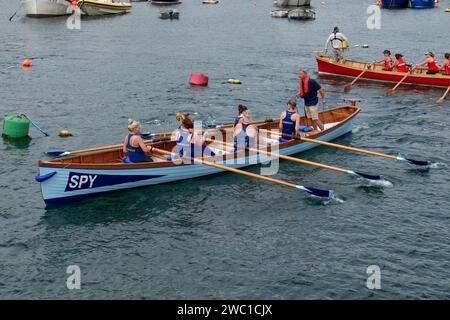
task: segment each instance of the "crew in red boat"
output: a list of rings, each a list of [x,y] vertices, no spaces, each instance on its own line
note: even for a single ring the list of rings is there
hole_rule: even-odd
[[[440,67],[437,60],[432,52],[428,52],[424,55],[426,55],[426,59],[421,63],[415,65],[416,67],[423,66],[427,66],[428,69],[427,74],[435,74],[439,73],[440,69]]]
[[[440,70],[442,70],[444,71],[444,75],[450,75],[450,53],[445,53],[444,58],[445,58],[442,65],[440,66]]]
[[[138,163],[141,162],[153,162],[152,158],[146,155],[146,153],[150,152],[150,148],[146,146],[140,134],[141,128],[139,121],[133,120],[130,119],[128,123],[128,129],[130,133],[125,137],[123,147],[123,152],[128,153],[128,157],[124,157],[124,162]]]
[[[396,53],[395,56],[396,60],[393,66],[393,69],[396,69],[397,72],[401,72],[405,73],[409,71],[406,63],[402,54],[398,53]]]
[[[394,63],[392,58],[391,57],[391,52],[388,50],[384,50],[383,55],[384,53],[384,57],[382,60],[374,61],[374,64],[379,63],[384,63],[384,67],[383,70],[386,71],[392,71],[393,69],[393,65]]]

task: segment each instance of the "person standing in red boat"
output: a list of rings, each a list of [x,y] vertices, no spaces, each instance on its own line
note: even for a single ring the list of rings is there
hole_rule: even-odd
[[[341,33],[338,27],[334,27],[333,31],[328,38],[326,44],[325,48],[325,52],[327,52],[329,46],[331,45],[336,62],[340,62],[343,58],[344,52],[349,49],[348,48],[348,43],[349,45],[348,38],[342,33]]]
[[[445,58],[442,65],[440,66],[440,70],[442,70],[445,72],[442,74],[446,75],[450,75],[450,53],[445,53],[444,58]]]
[[[394,63],[392,58],[391,57],[391,52],[388,50],[384,50],[383,55],[384,53],[384,57],[382,60],[374,61],[373,64],[382,63],[384,63],[384,66],[383,70],[386,71],[392,71]]]
[[[393,70],[394,69],[398,72],[400,72],[405,73],[409,71],[408,69],[408,65],[406,63],[402,54],[398,53],[396,53],[395,56],[396,60],[393,66]]]
[[[319,131],[324,130],[323,124],[319,118],[319,107],[318,92],[320,93],[322,100],[322,104],[325,105],[326,103],[325,95],[325,91],[316,80],[310,78],[306,70],[301,70],[298,74],[300,79],[300,83],[299,94],[296,96],[304,99],[305,110],[305,114],[308,118],[312,120],[314,128]]]
[[[427,74],[435,74],[439,73],[440,69],[440,67],[437,60],[432,52],[428,52],[424,55],[426,55],[426,59],[422,62],[418,64],[414,65],[416,66],[414,67],[427,66],[428,69]]]

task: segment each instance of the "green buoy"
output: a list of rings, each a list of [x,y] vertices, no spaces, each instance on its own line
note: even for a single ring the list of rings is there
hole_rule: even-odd
[[[9,138],[23,138],[28,136],[29,134],[30,122],[28,118],[24,116],[6,116],[4,119],[2,135]]]

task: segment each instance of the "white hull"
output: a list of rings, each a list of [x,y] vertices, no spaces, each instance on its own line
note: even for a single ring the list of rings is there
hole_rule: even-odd
[[[68,12],[69,2],[64,0],[22,0],[22,3],[25,10],[27,16],[32,17],[48,17],[61,16],[71,14]]]
[[[148,168],[122,169],[113,170],[109,169],[66,168],[42,166],[39,169],[39,176],[55,173],[52,177],[47,180],[40,183],[43,197],[47,205],[58,205],[78,200],[92,195],[114,191],[171,182],[199,177],[213,174],[223,172],[223,170],[204,165],[181,165],[177,166],[158,167]],[[318,140],[327,141],[333,140],[351,131],[352,127],[353,118],[338,127],[317,138]],[[260,155],[251,155],[246,162],[242,158],[223,163],[219,163],[229,167],[240,168],[266,161],[271,157],[263,157]],[[319,145],[308,142],[302,142],[289,147],[280,149],[279,153],[285,155],[291,155],[311,149]],[[83,175],[85,181],[83,185],[75,183],[75,187],[71,186],[75,175],[75,182],[80,181]],[[96,179],[91,183],[92,179]]]

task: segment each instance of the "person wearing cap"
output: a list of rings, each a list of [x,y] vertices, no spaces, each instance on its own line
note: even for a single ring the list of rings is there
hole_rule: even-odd
[[[295,99],[291,99],[287,104],[287,110],[282,112],[280,116],[279,128],[283,135],[281,139],[282,142],[290,140],[288,136],[297,134],[299,132],[300,124],[300,116],[297,112],[297,105]]]
[[[310,78],[306,70],[301,70],[298,74],[300,79],[300,83],[299,94],[296,96],[304,99],[305,110],[305,114],[308,118],[312,120],[314,128],[319,131],[324,130],[323,124],[319,118],[318,95],[318,91],[320,93],[322,100],[322,104],[325,105],[326,103],[325,95],[325,91],[316,80]]]
[[[445,53],[444,58],[443,64],[440,67],[440,69],[444,71],[443,75],[450,75],[450,53]]]
[[[326,42],[325,51],[326,52],[328,51],[328,47],[331,46],[336,62],[338,62],[342,60],[344,51],[348,49],[348,38],[342,33],[340,31],[338,27],[335,27],[333,31],[328,38]]]
[[[415,67],[426,66],[427,66],[428,70],[427,69],[427,74],[435,74],[439,73],[440,69],[441,69],[439,65],[437,60],[432,52],[427,52],[426,54],[425,52],[426,58],[423,62],[415,65]]]
[[[405,73],[409,71],[408,66],[405,61],[403,55],[399,53],[396,53],[395,56],[396,60],[393,65],[393,69],[394,69],[398,72],[400,72]]]
[[[391,59],[391,54],[390,50],[385,50],[383,51],[384,57],[382,60],[374,61],[373,64],[382,63],[384,63],[384,67],[383,70],[386,71],[392,71],[393,69],[393,65],[394,63],[392,57]]]

